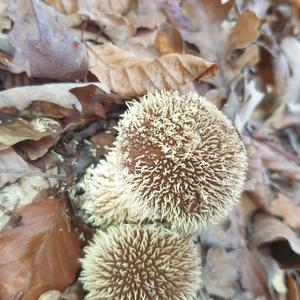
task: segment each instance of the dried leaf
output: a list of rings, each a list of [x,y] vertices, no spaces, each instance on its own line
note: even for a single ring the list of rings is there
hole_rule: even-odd
[[[151,30],[157,28],[157,26],[166,22],[166,17],[162,12],[161,10],[157,9],[156,10],[144,11],[143,12],[134,10],[130,11],[128,15],[127,14],[127,18],[131,24],[132,24],[137,28],[146,28]]]
[[[134,25],[129,22],[126,18],[120,15],[107,12],[98,12],[93,9],[89,11],[81,9],[78,14],[82,15],[87,16],[96,23],[105,34],[115,43],[120,44],[124,43],[125,41],[136,33],[136,29]]]
[[[164,55],[152,61],[148,59],[138,58],[129,52],[121,50],[111,44],[104,44],[106,45],[91,46],[90,51],[90,71],[97,77],[99,81],[103,82],[110,87],[112,91],[122,96],[131,96],[142,95],[148,92],[153,92],[157,89],[177,89],[179,86],[197,78],[205,77],[213,74],[216,69],[216,65],[193,55],[175,54]]]
[[[258,207],[265,209],[273,198],[273,195],[270,188],[269,184],[269,180],[261,158],[259,150],[254,146],[252,140],[243,138],[243,141],[246,146],[248,157],[248,178],[245,189],[246,189],[248,195]]]
[[[3,300],[22,298],[22,300],[28,300],[37,299],[42,292],[53,289],[63,290],[72,283],[79,268],[79,255],[80,251],[78,238],[70,227],[70,221],[65,212],[59,200],[53,199],[45,199],[44,201],[28,205],[16,211],[15,214],[21,218],[21,225],[15,228],[2,233],[0,236],[0,253],[2,259],[0,265],[0,280],[1,284],[0,297]]]
[[[25,140],[32,140],[36,141],[46,136],[50,136],[52,135],[57,136],[61,130],[60,124],[56,122],[48,120],[48,126],[44,125],[42,129],[38,128],[38,125],[32,126],[34,125],[24,120],[20,118],[11,123],[0,125],[0,150],[6,149],[15,144]],[[38,118],[37,121],[38,123]],[[41,122],[42,124],[42,119]]]
[[[179,32],[176,28],[172,26],[167,23],[163,24],[163,26],[162,24],[158,30],[155,42],[155,46],[157,49],[160,55],[163,55],[173,53],[182,53],[183,49],[183,41]]]
[[[284,53],[289,65],[290,71],[290,75],[287,79],[284,87],[283,88],[283,100],[290,106],[291,110],[299,113],[300,109],[299,101],[298,101],[300,94],[299,78],[300,76],[300,58],[294,54],[300,52],[300,43],[298,39],[294,37],[287,37],[282,40],[281,47]]]
[[[188,18],[186,17],[178,3],[174,1],[170,0],[165,0],[162,5],[162,9],[167,16],[171,24],[179,29],[188,30],[193,30],[192,25]]]
[[[226,53],[228,53],[237,49],[243,49],[249,46],[252,42],[256,40],[259,34],[257,30],[259,23],[258,19],[254,12],[250,11],[246,11],[240,15],[235,25],[232,29],[228,37],[227,44],[226,43],[227,49]]]
[[[17,208],[28,204],[32,202],[33,200],[41,190],[44,190],[50,188],[50,184],[54,186],[58,182],[53,178],[49,178],[44,177],[40,169],[30,166],[26,171],[26,175],[30,172],[36,176],[26,176],[21,177],[18,181],[5,186],[1,188],[0,193],[0,231],[6,226],[9,221],[11,217],[11,212]],[[48,174],[52,172],[48,170]]]
[[[300,209],[293,200],[286,196],[282,194],[279,194],[277,198],[272,201],[270,207],[270,212],[274,215],[283,218],[286,224],[293,228],[293,229],[300,230]]]
[[[239,269],[236,267],[240,265],[241,253],[239,250],[227,252],[222,248],[211,248],[207,254],[206,261],[205,265],[203,269],[203,282],[206,288],[209,293],[226,299],[232,299],[239,289],[238,281],[239,277]]]
[[[261,158],[265,167],[270,170],[274,171],[288,177],[289,179],[298,180],[300,179],[300,166],[298,161],[296,157],[289,153],[281,146],[277,144],[273,143],[261,142],[254,140],[254,144],[258,151],[259,155]]]
[[[249,239],[249,246],[252,248],[257,248],[263,246],[270,248],[270,250],[273,256],[279,263],[283,268],[300,268],[300,240],[298,236],[285,224],[279,220],[271,216],[262,213],[258,213],[255,217],[252,225],[250,234]]]
[[[239,64],[235,65],[235,61],[232,57],[233,50],[245,48],[254,42],[258,35],[257,28],[259,22],[253,12],[244,12],[238,18],[234,27],[229,31],[227,26],[221,26],[234,4],[234,0],[228,1],[225,5],[218,0],[205,0],[201,1],[195,0],[187,0],[184,5],[183,8],[187,16],[194,26],[194,30],[180,30],[184,40],[197,46],[202,56],[207,60],[216,62],[220,66],[220,71],[212,82],[217,86],[222,97],[228,97],[230,90],[230,84],[235,80],[241,76],[241,68],[247,66],[257,63],[257,60],[253,61],[247,59],[252,59],[252,55],[246,52],[238,59],[244,63],[243,67]]]
[[[11,149],[6,149],[8,150],[1,150],[0,153],[0,187],[2,187],[6,184],[10,182],[16,181],[16,180],[24,175],[29,169],[28,165],[15,151]]]
[[[100,0],[102,1],[94,0],[80,0],[79,3],[79,10],[85,9],[90,11],[109,12],[113,14],[123,14],[127,12],[130,8],[132,6],[133,2],[132,0]]]
[[[260,104],[264,97],[264,93],[263,93],[256,88],[255,83],[254,81],[250,81],[245,85],[244,98],[244,102],[240,104],[239,108],[235,110],[234,124],[238,131],[239,132],[241,133],[245,125],[249,120],[252,114],[256,107]],[[229,101],[226,103],[229,104]]]
[[[251,292],[253,295],[260,296],[265,296],[268,300],[270,297],[270,293],[269,293],[267,276],[265,271],[258,259],[256,251],[249,251],[246,249],[243,253],[241,265],[241,283],[244,289]]]
[[[73,109],[75,108],[76,110],[81,111],[82,107],[76,96],[75,96],[69,91],[74,88],[79,88],[86,87],[90,85],[93,85],[101,89],[106,89],[103,85],[98,83],[94,84],[88,83],[89,84],[67,83],[58,83],[56,84],[49,84],[37,86],[32,86],[20,87],[6,90],[0,92],[0,108],[10,107],[14,107],[21,111],[26,108],[34,101],[45,101],[53,103],[66,108]]]
[[[88,64],[86,50],[78,37],[74,35],[63,23],[61,18],[54,9],[37,0],[15,0],[9,2],[8,16],[14,21],[14,26],[9,35],[9,39],[11,43],[15,48],[16,52],[10,65],[10,70],[15,73],[20,73],[25,71],[29,77],[35,77],[50,78],[56,80],[69,80],[80,79],[84,77],[87,71]]]

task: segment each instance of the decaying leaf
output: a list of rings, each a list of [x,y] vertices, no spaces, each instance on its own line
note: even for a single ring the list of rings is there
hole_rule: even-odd
[[[298,230],[300,230],[300,207],[298,207],[294,201],[288,197],[282,194],[279,194],[277,198],[272,201],[270,207],[270,212],[274,215],[283,218],[283,219],[287,225],[288,224],[291,228]]]
[[[79,9],[87,8],[88,6],[88,10],[93,11],[109,12],[113,14],[123,14],[129,10],[133,3],[133,1],[131,0],[100,0],[102,1],[94,0],[80,0],[79,3]]]
[[[254,201],[257,206],[262,208],[266,208],[272,199],[273,197],[272,192],[269,185],[269,180],[261,158],[259,150],[254,146],[252,140],[243,138],[243,141],[246,147],[248,156],[248,179],[247,184],[245,188],[250,198]]]
[[[0,298],[3,300],[18,299],[27,300],[37,299],[42,292],[53,289],[63,290],[73,282],[79,268],[79,239],[70,227],[70,222],[59,200],[55,199],[44,199],[43,201],[31,204],[19,209],[15,213],[15,217],[20,219],[20,225],[10,230],[4,232],[0,234],[0,252],[1,256],[0,269]]]
[[[260,296],[265,296],[268,300],[270,296],[268,286],[267,275],[257,256],[257,253],[254,251],[250,251],[246,249],[243,253],[242,260],[240,267],[241,267],[241,283],[244,289],[251,292],[253,295]]]
[[[46,136],[57,135],[61,132],[61,127],[59,123],[53,120],[44,118],[45,119],[39,118],[41,119],[36,119],[36,123],[35,125],[34,120],[30,123],[22,119],[17,119],[11,123],[0,125],[0,150],[6,149],[15,144],[21,141],[28,140],[32,140],[36,141]]]
[[[124,51],[111,44],[103,44],[105,45],[91,46],[89,50],[90,58],[90,71],[97,77],[99,81],[104,83],[111,88],[112,91],[122,96],[127,97],[131,96],[142,95],[148,92],[153,92],[157,89],[177,89],[179,86],[197,78],[202,78],[214,74],[217,67],[213,64],[193,55],[175,54],[164,55],[154,60],[138,58],[130,52]]]
[[[264,165],[267,169],[271,170],[288,177],[289,179],[296,180],[300,180],[300,166],[298,161],[296,157],[292,154],[287,152],[283,147],[278,144],[273,143],[269,142],[262,142],[254,139],[254,144],[257,149],[260,156]]]
[[[16,50],[15,54],[9,67],[12,72],[17,73],[26,72],[29,77],[35,77],[50,78],[56,80],[69,80],[82,79],[87,72],[88,63],[86,49],[77,36],[73,35],[69,29],[64,25],[62,19],[54,9],[37,0],[17,0],[9,2],[8,15],[14,22],[13,30],[9,33],[9,40]]]
[[[257,28],[259,21],[253,12],[245,12],[241,13],[232,29],[228,28],[230,26],[221,26],[234,4],[234,0],[227,1],[224,5],[220,0],[205,0],[201,1],[197,0],[187,0],[183,7],[185,13],[193,25],[194,30],[180,30],[184,39],[189,42],[197,46],[203,58],[207,60],[216,62],[220,66],[220,71],[213,82],[218,88],[223,98],[229,95],[229,87],[233,80],[237,80],[241,75],[241,67],[258,63],[258,57],[254,57],[246,51],[238,58],[243,62],[243,66],[236,66],[231,64],[231,57],[234,50],[239,49],[245,49],[255,41],[258,36]]]
[[[4,186],[6,184],[10,182],[12,182],[23,176],[29,169],[28,165],[14,150],[10,149],[5,149],[7,150],[1,150],[0,153],[0,188]]]
[[[239,271],[237,267],[239,265],[241,257],[241,253],[239,250],[227,252],[222,248],[211,248],[207,255],[206,262],[203,268],[203,282],[208,292],[216,296],[222,297],[225,299],[232,299],[234,295],[238,292],[239,288],[238,281],[239,275]]]
[[[25,176],[21,177],[15,182],[7,185],[1,188],[0,193],[0,232],[6,226],[9,221],[11,217],[12,212],[19,207],[30,204],[40,191],[50,188],[50,184],[53,185],[57,184],[57,180],[53,177],[51,178],[51,174],[58,172],[55,170],[51,171],[47,171],[48,174],[43,174],[40,169],[28,166],[26,170]],[[30,171],[33,176],[26,176]],[[43,175],[50,175],[49,178]],[[15,172],[10,174],[15,175]],[[6,174],[10,175],[8,172]]]
[[[299,114],[300,108],[299,102],[300,88],[299,84],[300,68],[300,58],[294,54],[300,52],[300,44],[299,40],[293,37],[287,37],[282,40],[281,47],[288,62],[290,70],[290,76],[286,79],[286,83],[282,92],[283,96],[283,100],[290,106],[293,111],[297,111]]]
[[[249,238],[249,246],[252,248],[257,248],[263,246],[269,248],[273,256],[279,263],[283,268],[300,268],[300,240],[298,236],[293,232],[291,228],[279,220],[271,216],[261,213],[255,214],[254,222],[252,226]]]
[[[6,90],[0,92],[0,108],[10,107],[14,107],[18,109],[18,110],[22,110],[29,106],[33,101],[45,101],[53,103],[66,108],[82,111],[82,107],[79,101],[76,96],[70,92],[71,89],[85,87],[91,85],[91,83],[87,84],[73,83],[53,83],[44,85],[20,87]],[[101,89],[106,89],[104,85],[97,83],[92,83],[92,84]]]
[[[160,55],[163,55],[173,53],[182,53],[183,49],[183,41],[179,32],[176,28],[172,26],[167,23],[161,25],[157,33],[156,39],[155,42],[155,46],[157,49]]]

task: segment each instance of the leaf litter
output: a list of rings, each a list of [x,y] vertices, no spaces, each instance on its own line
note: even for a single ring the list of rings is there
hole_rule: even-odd
[[[211,100],[233,121],[245,145],[248,155],[249,170],[242,199],[223,223],[209,226],[195,237],[201,241],[203,268],[203,284],[199,299],[256,299],[295,300],[299,298],[300,212],[300,187],[299,56],[299,5],[298,1],[256,0],[247,1],[195,0],[157,0],[153,1],[137,0],[98,1],[90,0],[35,0],[17,1],[9,0],[0,3],[0,186],[0,299],[82,299],[83,291],[78,281],[78,261],[83,245],[87,243],[93,231],[81,218],[77,209],[70,201],[66,201],[65,191],[83,175],[87,167],[104,157],[115,138],[117,121],[126,108],[126,100],[156,89],[177,89],[184,92],[195,91]]]

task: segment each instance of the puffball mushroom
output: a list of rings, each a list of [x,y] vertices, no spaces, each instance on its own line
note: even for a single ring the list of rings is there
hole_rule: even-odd
[[[139,300],[150,300],[154,299],[167,300],[182,300],[195,299],[197,290],[200,285],[200,258],[196,247],[192,240],[186,235],[180,235],[163,228],[152,225],[123,225],[117,226],[110,226],[107,231],[98,230],[91,244],[85,248],[85,255],[82,261],[82,270],[80,279],[88,293],[85,300],[111,299],[118,300],[124,299]]]
[[[115,151],[111,151],[107,154],[106,159],[102,159],[96,166],[90,166],[81,180],[69,190],[69,195],[79,209],[79,213],[85,222],[89,223],[96,227],[100,226],[104,227],[113,224],[118,224],[124,222],[138,222],[138,219],[134,219],[130,217],[128,209],[122,204],[127,202],[126,198],[129,193],[127,185],[119,185],[116,164],[117,164]],[[125,200],[121,198],[125,196]]]
[[[212,104],[202,97],[194,93],[182,95],[174,91],[161,91],[154,94],[149,93],[138,101],[132,102],[118,124],[118,136],[115,143],[117,173],[119,177],[119,186],[129,186],[126,206],[130,207],[133,215],[139,215],[140,219],[157,219],[164,220],[176,229],[180,228],[188,232],[194,231],[209,223],[216,223],[226,216],[231,207],[238,201],[244,185],[247,162],[245,150],[237,132],[229,119]]]
[[[163,222],[165,226],[189,233],[194,232],[209,223],[216,223],[226,216],[231,208],[238,200],[242,191],[247,166],[245,149],[235,129],[230,120],[212,104],[202,97],[194,93],[182,95],[177,92],[160,91],[153,94],[148,94],[137,101],[130,103],[128,109],[122,117],[118,125],[118,135],[114,147],[107,156],[107,160],[102,161],[94,168],[89,170],[80,184],[85,193],[76,200],[82,203],[82,209],[89,215],[88,219],[93,225],[98,226],[109,223],[131,222],[135,223],[148,222]]]

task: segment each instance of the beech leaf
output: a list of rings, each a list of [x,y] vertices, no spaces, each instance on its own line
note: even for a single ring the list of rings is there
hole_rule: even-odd
[[[3,91],[0,92],[0,109],[6,107],[14,107],[18,109],[18,110],[22,110],[29,106],[33,101],[45,101],[49,102],[68,108],[72,109],[76,109],[79,111],[83,111],[79,99],[69,90],[76,88],[88,87],[91,83],[82,84],[76,83],[53,83],[55,84],[50,84],[35,86],[29,86],[14,88]],[[104,85],[98,83],[96,84],[92,84],[103,90],[105,89]]]
[[[197,56],[182,54],[167,54],[153,60],[141,58],[137,57],[130,52],[124,51],[109,43],[103,45],[91,46],[89,51],[90,55],[90,71],[97,77],[99,81],[103,82],[110,87],[112,91],[122,96],[131,96],[142,95],[148,92],[153,92],[157,89],[177,89],[179,85],[183,85],[197,78],[202,78],[214,74],[217,68],[215,64],[208,62]]]
[[[9,35],[9,40],[16,50],[16,52],[9,66],[10,70],[15,73],[20,73],[25,71],[29,77],[34,77],[49,78],[57,80],[73,80],[83,78],[87,72],[88,63],[86,49],[78,37],[74,35],[64,24],[60,15],[51,7],[37,0],[13,0],[9,2],[8,15],[14,22],[13,28]]]
[[[79,256],[80,250],[78,237],[72,230],[70,226],[70,221],[65,212],[59,200],[55,199],[45,199],[44,201],[31,204],[17,210],[15,213],[17,217],[21,218],[20,225],[12,229],[0,234],[0,254],[1,258],[0,267],[0,300],[7,300],[16,299],[29,300],[38,299],[41,293],[48,290],[54,289],[62,291],[72,283],[76,276],[79,266]]]
[[[261,213],[255,215],[249,238],[249,244],[250,248],[257,248],[262,246],[269,247],[271,252],[274,257],[279,263],[283,268],[300,268],[300,240],[296,233],[294,233],[292,229],[285,224],[279,220],[271,216]]]

